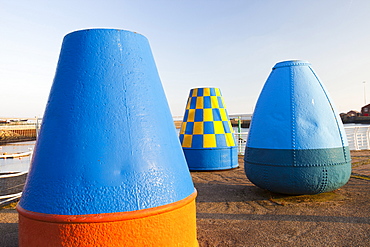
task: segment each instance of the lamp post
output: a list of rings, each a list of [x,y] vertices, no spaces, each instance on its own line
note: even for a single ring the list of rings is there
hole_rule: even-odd
[[[364,87],[364,105],[366,105],[366,81],[363,81]]]

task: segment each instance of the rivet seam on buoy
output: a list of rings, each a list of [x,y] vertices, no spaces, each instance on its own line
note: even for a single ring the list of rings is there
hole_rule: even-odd
[[[348,155],[345,148],[343,136],[339,126],[338,120],[335,114],[334,108],[330,100],[328,95],[321,82],[316,74],[310,66],[308,66],[311,71],[315,77],[324,93],[327,100],[328,101],[332,111],[337,127],[338,128],[340,137],[343,150],[344,159],[349,161],[348,159]]]
[[[268,166],[285,167],[292,167],[292,164],[290,163],[272,163],[262,162],[258,162],[247,160],[245,159],[244,161],[250,164]],[[342,162],[338,163],[333,163],[327,164],[329,163],[313,164],[296,166],[294,167],[301,168],[317,167],[324,166],[333,166],[344,165],[348,163],[349,162]]]
[[[295,123],[296,119],[295,112],[294,89],[295,91],[294,84],[294,73],[292,68],[290,68],[290,78],[291,96],[291,103],[292,125],[292,138],[293,162],[293,166],[296,166],[297,163],[296,158],[296,151],[295,153],[296,145],[296,125]]]

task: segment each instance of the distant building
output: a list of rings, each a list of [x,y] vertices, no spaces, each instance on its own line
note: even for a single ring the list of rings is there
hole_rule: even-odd
[[[361,108],[361,114],[364,116],[369,116],[370,114],[370,104],[366,105]]]
[[[350,111],[346,113],[347,117],[354,117],[361,116],[361,113],[357,111],[353,110]],[[369,105],[369,110],[370,108],[370,103]]]

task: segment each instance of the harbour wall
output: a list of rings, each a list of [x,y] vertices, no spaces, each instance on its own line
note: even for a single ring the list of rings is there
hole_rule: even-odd
[[[11,142],[28,141],[35,140],[37,135],[37,129],[35,124],[24,124],[16,125],[11,124],[9,125],[1,125],[0,128],[0,144],[8,143]]]

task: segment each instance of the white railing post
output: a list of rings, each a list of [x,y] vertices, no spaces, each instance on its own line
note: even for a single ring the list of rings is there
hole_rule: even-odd
[[[370,149],[370,140],[369,135],[370,131],[370,127],[367,127],[365,134],[366,140],[366,145],[367,143],[366,148],[366,149]]]
[[[354,137],[354,142],[355,150],[359,150],[358,141],[357,135],[358,129],[358,127],[354,127],[354,135],[353,139]]]
[[[238,146],[237,148],[239,156],[240,155],[244,155],[245,145],[246,147],[246,142],[248,134],[248,132],[234,132],[234,135],[236,142]]]
[[[355,125],[357,126],[346,126],[344,127],[347,137],[350,150],[370,150],[370,125],[365,125],[361,126]]]

